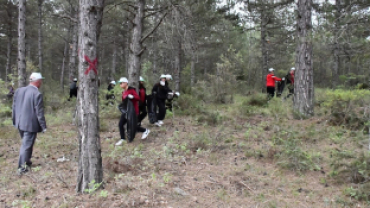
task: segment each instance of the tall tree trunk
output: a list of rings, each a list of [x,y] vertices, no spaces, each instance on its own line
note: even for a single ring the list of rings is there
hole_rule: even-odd
[[[191,87],[193,87],[195,83],[195,69],[196,55],[196,51],[194,50],[192,51],[191,60]]]
[[[13,34],[12,30],[13,26],[12,20],[13,22],[12,9],[12,4],[11,2],[7,2],[7,8],[8,22],[7,37],[8,35],[7,51],[7,55],[5,75],[5,80],[7,81],[9,80],[8,77],[9,74],[12,74],[11,69],[11,56],[12,48]]]
[[[104,4],[104,0],[79,0],[79,21],[80,25],[79,32],[79,47],[80,51],[78,56],[79,60],[78,71],[79,69],[79,83],[77,103],[78,123],[79,153],[77,183],[76,192],[83,192],[87,189],[92,189],[91,182],[94,181],[96,185],[101,183],[103,179],[103,173],[101,151],[101,145],[99,133],[99,120],[98,97],[98,93],[97,56],[97,45],[101,29]]]
[[[141,40],[142,36],[143,28],[144,12],[145,4],[145,0],[137,0],[136,3],[136,11],[134,20],[133,27],[132,39],[130,45],[129,61],[128,76],[128,80],[130,84],[130,86],[135,87],[138,91],[139,83],[139,79],[141,68],[141,56],[144,51]]]
[[[76,76],[76,60],[77,54],[78,36],[78,27],[77,23],[74,23],[72,27],[72,31],[71,46],[70,46],[71,48],[69,64],[69,77],[70,85],[73,81],[73,80]]]
[[[19,6],[18,4],[19,14],[18,35],[18,76],[19,78],[18,83],[18,87],[22,87],[26,86],[26,54],[25,35],[26,15],[26,0],[19,0]]]
[[[45,0],[38,0],[38,19],[39,23],[38,34],[38,50],[39,68],[40,72],[43,72],[43,49],[42,44],[43,40],[42,31],[42,5],[44,1]]]
[[[177,45],[175,42],[175,49],[176,47],[175,54],[174,72],[175,90],[175,91],[179,92],[180,90],[181,71],[181,42],[178,38]]]
[[[298,11],[297,20],[297,39],[298,41],[296,51],[296,61],[295,66],[296,70],[294,88],[295,91],[294,96],[294,103],[293,105],[295,113],[295,117],[300,119],[310,117],[314,115],[314,98],[313,75],[312,50],[312,37],[311,33],[312,28],[312,24],[311,20],[312,16],[312,0],[298,0],[297,7]]]
[[[72,28],[71,24],[72,24],[70,21],[70,25],[68,29],[67,36],[66,40],[65,41],[63,54],[62,65],[61,72],[60,83],[62,91],[63,93],[64,91],[64,80],[65,64],[66,58],[68,54],[67,55],[68,51],[68,48],[70,36],[71,26]]]
[[[266,90],[265,89],[266,75],[267,75],[268,67],[268,61],[267,36],[267,27],[266,29],[267,23],[267,11],[263,10],[261,12],[261,21],[260,25],[261,29],[261,43],[262,61],[262,71],[261,75],[262,75],[261,79],[262,87],[262,91]]]
[[[335,17],[334,30],[334,38],[333,59],[332,78],[332,87],[333,89],[337,87],[339,82],[339,74],[340,60],[339,56],[340,50],[339,40],[338,42],[340,31],[340,18],[341,14],[340,13],[341,11],[340,0],[337,0],[335,1],[336,5]]]
[[[117,50],[116,39],[114,39],[113,48],[112,63],[112,67],[111,69],[109,78],[110,80],[114,80],[114,76],[116,73],[116,64]]]

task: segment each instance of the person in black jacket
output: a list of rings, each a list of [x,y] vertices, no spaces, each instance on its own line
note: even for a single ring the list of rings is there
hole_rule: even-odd
[[[111,99],[114,100],[115,98],[114,92],[113,89],[115,88],[116,84],[116,82],[115,81],[111,81],[109,84],[107,90],[108,88],[108,94],[107,92],[106,98],[107,100]]]
[[[70,85],[70,96],[68,100],[69,102],[71,98],[75,96],[77,98],[78,87],[77,86],[77,78],[74,78],[72,83]]]
[[[166,98],[167,100],[168,93],[172,93],[172,91],[168,86],[168,84],[166,87],[166,77],[165,75],[161,75],[160,80],[160,82],[155,84],[152,90],[152,93],[155,97],[156,95],[157,104],[159,112],[158,111],[157,120],[158,120],[155,124],[155,125],[159,126],[163,125],[163,121],[165,117],[166,111],[165,104]]]

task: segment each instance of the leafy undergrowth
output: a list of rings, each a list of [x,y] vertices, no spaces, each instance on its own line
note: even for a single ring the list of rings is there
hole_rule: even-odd
[[[256,98],[236,96],[233,104],[223,105],[215,105],[200,103],[189,103],[189,109],[177,109],[169,115],[163,127],[154,127],[145,120],[143,126],[151,128],[151,132],[147,140],[141,140],[139,133],[134,142],[119,147],[113,146],[119,137],[117,111],[113,105],[102,107],[101,134],[104,174],[104,189],[97,190],[85,195],[77,195],[75,191],[76,180],[78,143],[76,136],[76,127],[72,125],[73,106],[71,105],[62,110],[50,111],[47,116],[50,122],[47,134],[39,134],[34,150],[32,171],[21,177],[16,175],[20,138],[15,129],[8,126],[0,128],[0,207],[369,207],[367,200],[359,201],[355,198],[366,191],[359,192],[359,183],[364,183],[364,179],[352,175],[364,173],[361,177],[367,177],[366,167],[363,163],[355,162],[355,158],[362,158],[361,161],[367,161],[370,156],[357,157],[356,151],[367,148],[363,140],[367,137],[363,131],[335,126],[328,122],[329,113],[306,120],[293,120],[291,109],[292,100],[273,99],[266,105],[257,105],[247,106],[248,103],[256,103]],[[57,162],[57,159],[64,156],[70,161]],[[344,161],[353,169],[343,168]],[[349,151],[351,154],[337,154]]]

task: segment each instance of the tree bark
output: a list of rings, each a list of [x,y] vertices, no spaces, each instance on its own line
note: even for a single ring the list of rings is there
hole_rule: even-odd
[[[9,80],[8,77],[9,74],[12,74],[11,69],[11,56],[12,48],[13,34],[12,30],[13,26],[12,20],[13,22],[12,8],[12,4],[11,2],[7,2],[7,8],[8,22],[7,34],[8,38],[7,49],[7,54],[5,76],[5,80],[7,81]]]
[[[63,93],[64,91],[64,80],[65,64],[66,58],[68,54],[67,55],[68,51],[68,48],[70,36],[71,26],[72,28],[71,24],[72,24],[70,20],[70,25],[68,29],[67,36],[66,40],[65,41],[63,54],[62,65],[61,72],[60,83],[62,91]]]
[[[42,31],[42,5],[44,1],[45,0],[38,0],[38,19],[39,23],[38,34],[38,51],[39,67],[39,71],[42,72],[43,72],[43,49],[42,44],[43,40]]]
[[[179,38],[177,41],[177,45],[175,42],[175,46],[176,50],[174,51],[175,53],[174,73],[175,89],[175,91],[179,92],[180,91],[181,75],[181,42]]]
[[[109,78],[110,80],[114,80],[114,76],[116,73],[116,64],[117,50],[116,39],[114,39],[113,48],[112,63],[112,67],[111,69]]]
[[[267,35],[266,27],[267,23],[267,17],[266,13],[267,11],[262,10],[261,13],[261,21],[260,25],[261,29],[261,44],[262,62],[262,71],[261,75],[262,75],[261,79],[262,87],[262,92],[265,90],[266,74],[268,70],[268,62]]]
[[[191,60],[191,87],[193,87],[195,83],[195,67],[196,57],[196,53],[195,55],[196,51],[194,50],[192,51]]]
[[[299,119],[306,118],[310,117],[314,115],[314,98],[313,75],[312,52],[312,39],[311,35],[312,25],[311,21],[312,15],[312,0],[298,0],[297,7],[298,11],[297,20],[297,31],[298,41],[296,51],[296,59],[295,68],[297,69],[295,73],[294,94],[294,103],[293,105],[295,113],[295,117]]]
[[[77,53],[78,35],[78,25],[75,23],[73,23],[72,28],[72,33],[71,44],[70,48],[71,48],[69,64],[69,77],[70,85],[73,81],[73,80],[76,76],[76,63]]]
[[[76,191],[79,192],[85,192],[86,189],[92,189],[91,183],[100,184],[103,179],[103,173],[101,151],[101,146],[99,132],[98,88],[97,61],[97,45],[101,29],[104,4],[104,0],[79,0],[79,21],[80,25],[79,32],[79,63],[78,67],[79,73],[79,83],[77,103],[78,125],[79,149],[77,184]]]
[[[130,86],[136,88],[136,90],[138,90],[139,84],[139,80],[141,68],[141,56],[145,49],[142,46],[141,37],[142,39],[143,25],[143,21],[145,16],[144,12],[145,6],[145,0],[137,0],[136,3],[136,9],[133,27],[132,39],[130,44],[129,55],[128,78],[128,80],[130,84]]]
[[[335,17],[334,34],[334,40],[333,57],[334,61],[333,59],[332,77],[332,87],[333,89],[337,87],[339,82],[339,76],[340,58],[339,59],[340,47],[339,42],[338,40],[340,32],[340,18],[341,14],[340,13],[341,11],[340,0],[337,0],[335,1],[336,5]]]
[[[18,78],[18,87],[22,87],[26,86],[26,52],[25,39],[26,11],[26,0],[19,0],[18,4],[19,14],[18,35]]]

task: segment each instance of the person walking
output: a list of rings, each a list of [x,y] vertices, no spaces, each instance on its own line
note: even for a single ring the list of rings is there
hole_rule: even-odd
[[[146,89],[144,83],[145,85],[145,80],[140,75],[139,88],[139,98],[140,96],[139,105],[139,112],[138,121],[138,125],[141,126],[141,123],[143,119],[147,116],[147,111],[146,94]]]
[[[110,99],[114,100],[115,98],[114,92],[113,88],[114,89],[116,85],[116,82],[115,81],[111,81],[108,86],[107,90],[108,90],[106,97],[107,100],[111,100]]]
[[[68,100],[69,102],[70,100],[74,95],[77,99],[78,86],[77,88],[77,78],[74,78],[72,83],[70,85],[70,96]]]
[[[156,96],[156,100],[158,108],[157,120],[159,120],[153,124],[159,126],[163,125],[163,121],[165,117],[166,113],[165,102],[167,98],[168,94],[168,93],[172,93],[172,91],[168,86],[168,82],[166,86],[166,75],[162,75],[161,74],[159,83],[157,83],[153,86],[152,93],[153,96]]]
[[[135,109],[135,112],[138,117],[139,114],[139,107],[138,103],[140,99],[137,93],[136,92],[135,88],[131,87],[129,87],[128,83],[128,79],[125,77],[121,77],[119,81],[118,82],[123,90],[122,95],[122,101],[123,101],[127,98],[131,100],[133,105]],[[117,146],[122,145],[125,140],[125,130],[124,126],[127,122],[126,114],[122,113],[120,118],[119,125],[119,129],[121,138],[115,145]],[[151,131],[140,126],[137,126],[137,131],[143,133],[141,139],[146,139],[150,132]],[[133,141],[129,141],[127,142],[131,142]]]
[[[275,95],[275,82],[277,81],[281,81],[283,80],[279,78],[274,75],[274,70],[275,69],[271,68],[269,69],[269,73],[266,78],[266,83],[268,98],[269,99],[273,98]]]
[[[43,96],[38,90],[41,86],[44,78],[40,73],[33,72],[30,77],[30,83],[27,87],[22,87],[16,90],[13,98],[12,115],[13,124],[18,130],[22,139],[22,142],[19,155],[18,168],[18,173],[23,174],[27,172],[29,168],[32,164],[31,159],[33,150],[33,146],[37,136],[37,133],[41,132],[45,133],[47,129],[46,122],[44,115]]]

